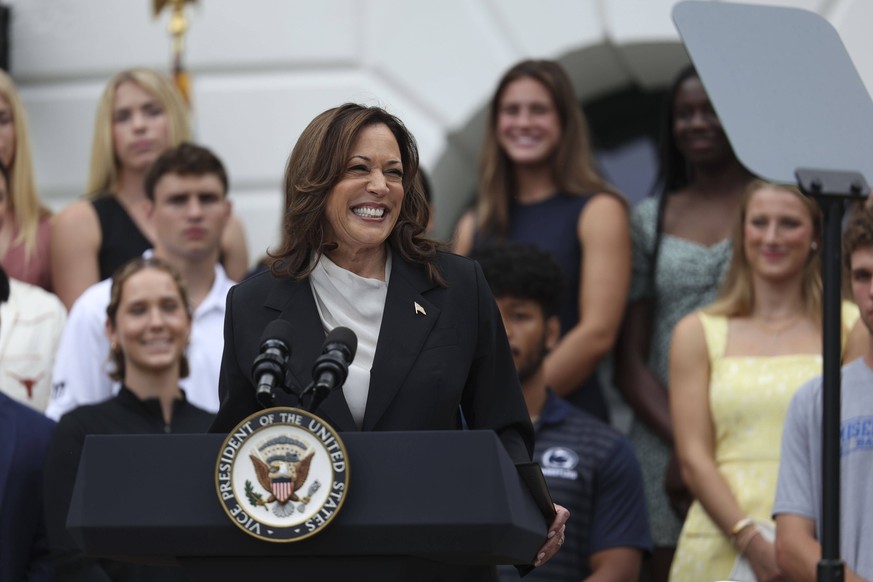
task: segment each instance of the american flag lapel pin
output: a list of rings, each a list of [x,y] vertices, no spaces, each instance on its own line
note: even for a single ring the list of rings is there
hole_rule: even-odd
[[[415,302],[414,303],[415,314],[427,315],[425,310],[419,303]]]

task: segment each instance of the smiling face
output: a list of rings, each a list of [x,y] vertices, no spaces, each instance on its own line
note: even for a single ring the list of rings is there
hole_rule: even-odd
[[[546,87],[537,80],[527,77],[522,77],[507,84],[499,100],[496,123],[497,143],[513,163],[521,165],[542,165],[547,163],[554,154],[560,141],[562,132],[559,114],[553,100]]]
[[[340,266],[345,266],[342,258],[372,251],[381,252],[398,219],[404,196],[402,163],[398,144],[388,127],[382,123],[364,127],[352,145],[342,178],[329,192],[325,210],[326,227],[325,232],[327,240],[338,244],[337,249],[328,253],[329,257]]]
[[[180,291],[171,275],[166,271],[155,268],[145,268],[131,275],[124,281],[114,322],[107,321],[107,334],[111,342],[117,345],[124,355],[125,378],[135,375],[153,374],[163,372],[173,368],[179,369],[182,356],[189,337],[191,320]]]
[[[752,194],[747,204],[743,226],[744,234],[744,251],[752,272],[757,275],[772,280],[782,280],[802,277],[804,267],[812,252],[812,243],[817,241],[812,215],[800,196],[790,191],[778,187],[768,186],[759,189]]]
[[[116,159],[121,168],[137,172],[145,172],[151,165],[169,146],[169,126],[166,112],[157,98],[133,81],[123,81],[116,89],[112,109],[112,135]]]
[[[732,150],[719,120],[701,82],[697,76],[691,76],[679,86],[673,105],[673,132],[677,147],[691,164],[721,161],[732,155]]]

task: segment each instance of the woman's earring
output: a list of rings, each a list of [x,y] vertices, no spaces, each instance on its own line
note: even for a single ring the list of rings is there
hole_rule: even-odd
[[[814,252],[816,252],[818,248],[818,243],[814,241],[811,244],[811,250]]]

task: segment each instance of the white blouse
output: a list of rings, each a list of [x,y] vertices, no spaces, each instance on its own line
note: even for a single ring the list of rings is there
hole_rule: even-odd
[[[349,370],[343,389],[343,393],[356,425],[360,429],[362,425],[369,391],[370,373],[372,367],[381,326],[391,269],[392,258],[390,250],[387,254],[384,281],[362,277],[338,266],[323,254],[310,276],[310,283],[325,334],[337,327],[346,327],[354,331],[358,339],[357,351]]]

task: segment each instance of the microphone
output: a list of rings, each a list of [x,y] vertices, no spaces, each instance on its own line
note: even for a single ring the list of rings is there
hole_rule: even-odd
[[[342,386],[348,376],[348,368],[354,358],[357,347],[357,335],[347,327],[337,327],[329,332],[322,347],[322,353],[316,360],[313,366],[313,382],[311,389],[313,393],[309,408],[313,412],[317,407],[330,393],[334,389]]]
[[[256,387],[256,397],[259,403],[265,408],[271,407],[274,403],[275,397],[274,389],[277,385],[283,387],[290,348],[293,326],[285,319],[276,319],[266,326],[260,340],[259,354],[255,359],[252,366],[252,374]]]

